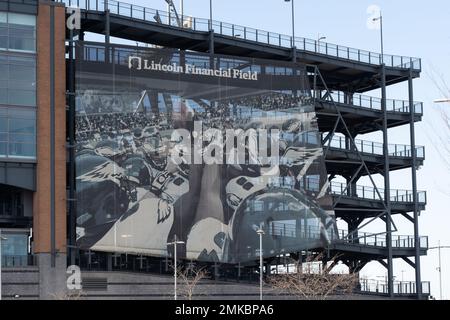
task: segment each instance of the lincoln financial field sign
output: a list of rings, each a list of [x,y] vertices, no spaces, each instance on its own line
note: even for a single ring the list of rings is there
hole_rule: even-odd
[[[266,257],[326,246],[335,234],[335,221],[328,192],[327,175],[307,71],[302,65],[253,59],[201,54],[184,51],[122,46],[106,46],[102,44],[79,42],[76,47],[76,135],[77,241],[80,248],[100,251],[165,257],[172,254],[173,246],[166,244],[176,239],[182,241],[178,253],[182,258],[227,263],[238,263],[257,259],[260,254],[257,230],[262,227],[264,231],[262,254]]]

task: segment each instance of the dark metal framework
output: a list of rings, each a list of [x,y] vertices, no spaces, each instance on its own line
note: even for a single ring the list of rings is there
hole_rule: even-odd
[[[420,243],[418,218],[420,208],[417,193],[417,184],[416,171],[419,164],[416,153],[414,125],[416,121],[420,121],[413,98],[413,79],[419,76],[420,72],[411,61],[409,69],[388,67],[381,61],[377,68],[361,62],[348,62],[336,57],[310,53],[294,49],[297,62],[308,64],[313,85],[319,123],[323,121],[322,130],[327,133],[323,139],[325,159],[331,149],[332,138],[338,132],[344,134],[348,147],[357,156],[350,161],[336,160],[337,165],[351,164],[353,168],[342,174],[348,183],[342,195],[335,195],[333,205],[337,216],[348,223],[348,233],[343,241],[325,248],[328,257],[332,254],[339,253],[352,272],[358,272],[370,261],[378,261],[388,269],[388,293],[391,298],[394,294],[393,269],[393,258],[401,258],[415,269],[416,278],[415,291],[416,297],[420,299],[422,295],[420,264],[420,256],[427,253]],[[75,205],[74,122],[75,116],[74,101],[74,35],[83,40],[85,31],[105,34],[105,42],[109,43],[112,35],[142,42],[173,47],[183,50],[223,53],[239,56],[258,57],[282,60],[292,60],[292,50],[283,50],[244,39],[230,39],[211,29],[205,32],[186,30],[181,27],[162,25],[155,16],[156,23],[117,14],[111,14],[106,0],[104,10],[84,10],[82,16],[82,30],[69,33],[69,74],[68,78],[69,128],[69,220],[70,258],[72,264],[76,254],[75,231]],[[411,163],[406,165],[411,167],[412,173],[413,216],[408,215],[409,209],[400,209],[392,210],[389,175],[390,169],[390,156],[388,150],[388,129],[394,125],[410,124],[411,153]],[[379,164],[379,172],[384,178],[384,194],[379,190],[372,177],[374,171],[369,168],[363,155],[358,149],[355,138],[358,134],[368,131],[382,130],[383,136],[383,159]],[[373,120],[374,127],[361,126],[362,115],[348,113],[348,106],[353,106],[353,93],[362,92],[375,88],[381,89],[381,111],[365,111]],[[408,80],[409,95],[408,116],[403,114],[401,119],[387,109],[386,85]],[[355,194],[357,180],[363,176],[368,176],[378,198],[379,208],[364,208],[362,204],[340,206],[346,196]],[[397,229],[392,219],[392,214],[399,213],[414,224],[414,232],[413,251],[393,248],[392,235]],[[359,230],[376,219],[382,219],[386,225],[386,230],[374,235],[385,235],[387,245],[383,248],[369,248],[360,244]],[[344,91],[346,106],[333,100],[332,94],[334,90]],[[342,70],[353,71],[354,76],[350,77],[342,75]],[[311,253],[297,253],[298,258],[302,260]],[[332,172],[329,178],[330,182],[340,172]],[[277,257],[276,261],[267,261],[268,265],[281,263]],[[328,110],[322,109],[324,103],[328,104]],[[408,258],[414,255],[414,262]],[[340,110],[346,110],[345,114]]]

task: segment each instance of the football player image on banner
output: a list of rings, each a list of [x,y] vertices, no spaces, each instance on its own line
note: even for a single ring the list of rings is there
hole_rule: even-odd
[[[260,256],[258,229],[264,229],[262,256],[269,257],[310,249],[326,247],[334,237],[336,229],[322,147],[307,70],[299,64],[161,49],[79,42],[76,47],[77,60],[76,71],[76,135],[77,245],[82,249],[104,252],[123,253],[161,257],[172,256],[173,246],[167,244],[175,239],[184,243],[177,247],[179,258],[211,262],[238,263],[256,260]]]

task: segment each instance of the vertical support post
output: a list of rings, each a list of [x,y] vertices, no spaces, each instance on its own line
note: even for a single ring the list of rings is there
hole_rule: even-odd
[[[420,253],[419,225],[418,222],[419,210],[418,210],[417,187],[417,178],[416,174],[417,158],[415,143],[415,133],[414,110],[413,86],[412,65],[410,68],[408,81],[410,121],[410,139],[412,159],[412,171],[411,171],[413,195],[412,195],[414,207],[413,211],[414,225],[414,230],[415,262],[415,271],[416,291],[417,299],[421,299],[422,294],[421,281]]]
[[[388,117],[386,101],[386,75],[385,64],[382,62],[381,69],[382,110],[383,112],[383,143],[384,165],[384,197],[386,209],[386,240],[388,255],[387,259],[388,279],[388,293],[390,297],[393,297],[393,261],[392,238],[391,208],[390,199],[390,182],[388,142],[388,138],[387,117]]]
[[[110,42],[110,12],[108,6],[108,1],[106,1],[105,4],[105,43],[109,44]]]
[[[177,241],[176,236],[175,234],[174,247],[174,300],[177,300]]]
[[[110,62],[110,16],[110,11],[108,7],[108,1],[105,1],[105,45],[106,43],[105,50],[105,62],[108,63]]]
[[[75,266],[75,261],[76,231],[75,189],[75,90],[74,81],[75,73],[74,50],[73,39],[74,35],[73,30],[70,30],[69,45],[69,73],[68,77],[69,95],[69,146],[69,218],[69,228],[68,232],[69,234],[70,256],[70,264]]]
[[[2,231],[0,228],[0,302],[2,299],[2,241],[3,239],[1,233],[2,235]]]

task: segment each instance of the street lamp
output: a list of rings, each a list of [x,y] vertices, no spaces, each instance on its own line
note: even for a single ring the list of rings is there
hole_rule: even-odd
[[[427,248],[430,250],[434,249],[438,249],[439,261],[439,266],[437,269],[439,272],[439,277],[440,295],[440,300],[442,300],[442,276],[441,259],[441,249],[450,249],[450,246],[441,246],[439,240],[438,244],[439,245],[435,247],[431,247]]]
[[[317,52],[320,53],[320,42],[321,40],[325,40],[327,38],[324,36],[320,36],[320,34],[318,34],[317,41]]]
[[[259,236],[260,252],[259,250],[260,256],[260,300],[263,300],[262,295],[263,277],[263,261],[262,242],[262,237],[265,233],[262,228],[262,224],[259,229],[256,231]]]
[[[0,230],[0,301],[2,298],[2,276],[1,278],[2,270],[2,241],[4,241],[8,239],[1,236],[1,228]]]
[[[444,98],[440,99],[437,99],[432,102],[436,103],[450,103],[450,98]]]
[[[210,20],[209,27],[209,31],[212,31],[212,23],[213,25],[212,18],[212,0],[208,1],[210,2]]]
[[[177,244],[182,244],[186,243],[182,241],[177,241],[177,238],[175,234],[174,239],[174,241],[166,244],[169,245],[174,245],[174,300],[177,300]]]
[[[295,37],[295,23],[294,6],[294,0],[283,0],[286,2],[291,2],[292,6],[291,8],[292,26],[292,42],[293,58],[294,63],[296,60],[296,54]]]
[[[375,21],[380,21],[380,29],[381,47],[381,64],[384,65],[384,52],[383,35],[383,18],[380,10],[380,16],[372,19],[375,23]]]

